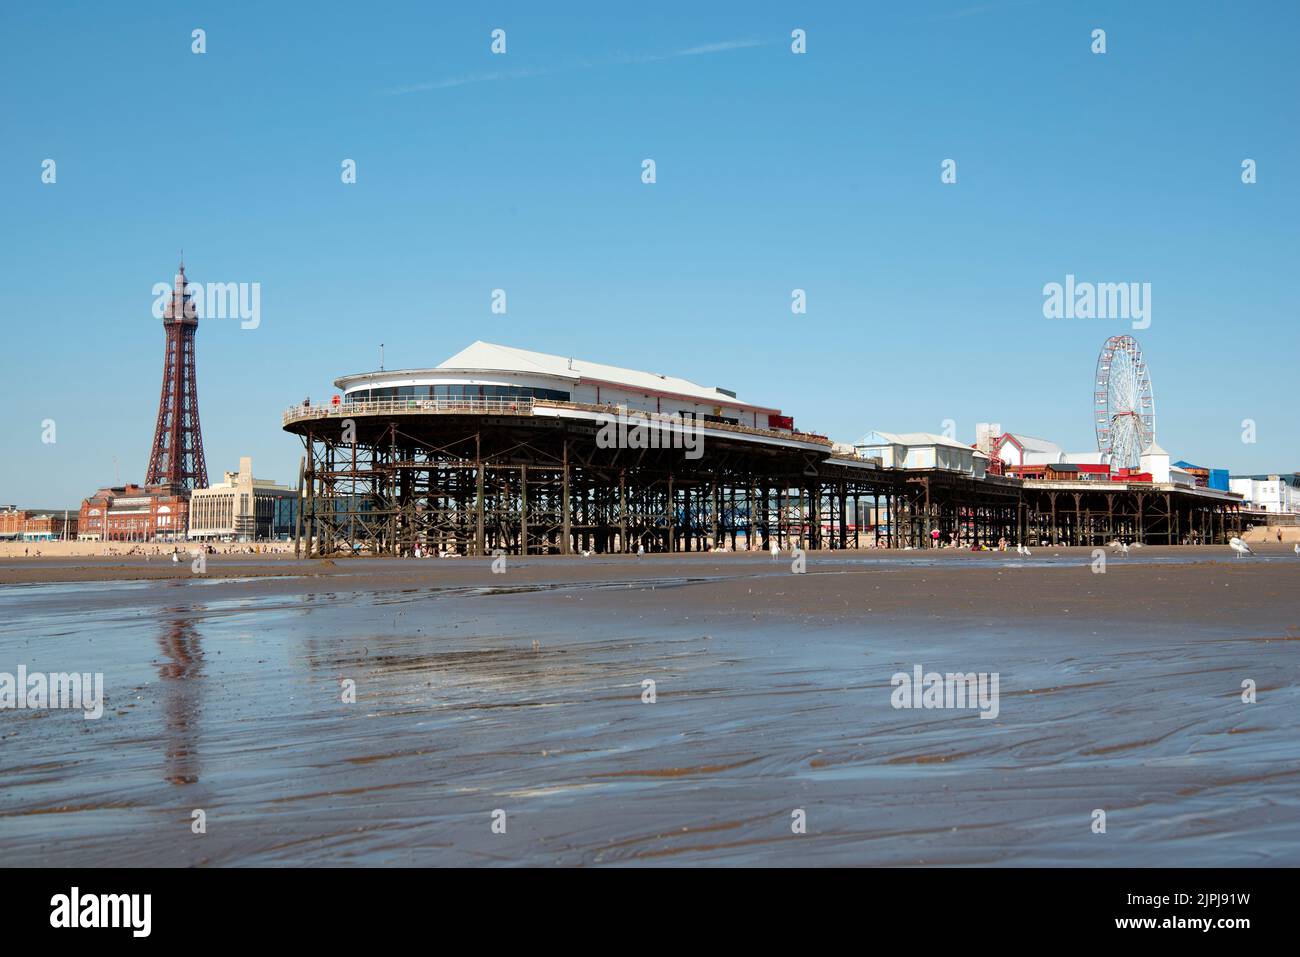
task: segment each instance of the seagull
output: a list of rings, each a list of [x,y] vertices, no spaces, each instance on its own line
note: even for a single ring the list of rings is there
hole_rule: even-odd
[[[590,549],[581,551],[581,556],[585,558],[591,557],[593,553]]]
[[[778,559],[780,552],[780,548],[776,541],[772,541],[770,548],[770,553],[773,561]]]
[[[1293,546],[1294,551],[1296,554],[1300,554],[1300,543],[1298,543]]]
[[[1235,553],[1235,557],[1240,557],[1245,554],[1254,554],[1248,545],[1239,537],[1234,537],[1230,539],[1229,544]]]
[[[1144,547],[1142,542],[1135,542],[1133,545],[1134,548],[1139,548]]]
[[[1130,546],[1126,543],[1119,543],[1119,552],[1127,557],[1129,554]]]
[[[645,554],[644,544],[643,543],[638,545],[637,553],[636,553],[639,558]]]

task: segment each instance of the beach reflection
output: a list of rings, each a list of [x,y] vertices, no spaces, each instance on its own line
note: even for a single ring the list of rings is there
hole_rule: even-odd
[[[199,779],[200,763],[197,743],[201,705],[201,679],[204,661],[199,634],[192,620],[193,609],[174,608],[165,610],[158,641],[163,657],[157,664],[164,695],[163,706],[166,735],[164,780],[176,785],[196,784]]]

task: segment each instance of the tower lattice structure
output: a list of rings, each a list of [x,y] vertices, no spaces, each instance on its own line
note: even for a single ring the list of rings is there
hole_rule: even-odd
[[[183,261],[175,278],[172,296],[163,316],[166,343],[159,409],[146,480],[146,485],[167,485],[174,493],[208,485],[199,414],[196,377],[195,337],[198,321],[195,304],[189,292]]]

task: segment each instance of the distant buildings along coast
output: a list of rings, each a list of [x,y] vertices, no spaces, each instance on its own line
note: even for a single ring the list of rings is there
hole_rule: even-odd
[[[182,263],[162,318],[165,336],[162,384],[145,482],[99,487],[74,514],[11,507],[0,512],[0,538],[112,541],[255,540],[294,538],[308,553],[483,554],[494,548],[519,554],[713,550],[797,544],[810,547],[981,545],[998,540],[1086,545],[1117,537],[1171,543],[1217,541],[1255,521],[1292,521],[1300,512],[1300,477],[1294,473],[1230,477],[1226,469],[1176,461],[1155,440],[1151,376],[1136,340],[1125,335],[1107,339],[1098,360],[1093,402],[1098,449],[1071,452],[1055,442],[981,422],[971,444],[948,433],[872,431],[851,444],[795,428],[794,417],[776,406],[751,402],[722,386],[706,386],[675,376],[477,341],[434,367],[350,373],[333,381],[340,392],[323,403],[301,402],[283,413],[283,428],[304,442],[303,473],[294,487],[254,478],[249,457],[209,485],[197,395],[196,312]]]

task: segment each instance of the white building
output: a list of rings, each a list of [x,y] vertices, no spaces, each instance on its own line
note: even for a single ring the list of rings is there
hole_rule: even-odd
[[[1060,446],[1047,440],[1008,432],[994,442],[995,453],[1007,466],[1014,467],[1056,464],[1063,461],[1064,452]]]
[[[1171,464],[1170,454],[1157,443],[1153,442],[1141,453],[1139,471],[1151,474],[1152,482],[1158,484],[1173,484],[1195,487],[1195,478],[1191,473]]]
[[[933,469],[962,473],[978,478],[984,478],[990,458],[984,453],[945,436],[925,432],[895,433],[871,431],[855,444],[855,451],[864,458],[879,458],[882,468]]]
[[[478,404],[533,399],[612,407],[623,406],[630,410],[696,417],[700,421],[792,432],[794,423],[778,409],[740,401],[731,389],[702,386],[686,379],[477,341],[434,368],[373,372],[343,376],[334,381],[343,392],[342,403],[383,400],[450,403],[465,401]]]
[[[1300,512],[1300,476],[1294,475],[1271,474],[1255,476],[1232,476],[1229,481],[1230,491],[1242,496],[1249,505],[1267,512],[1276,513],[1293,513]]]
[[[223,481],[191,492],[188,538],[201,540],[208,539],[253,540],[278,538],[292,534],[297,502],[297,490],[253,477],[250,457],[241,457],[239,471],[225,471]]]

